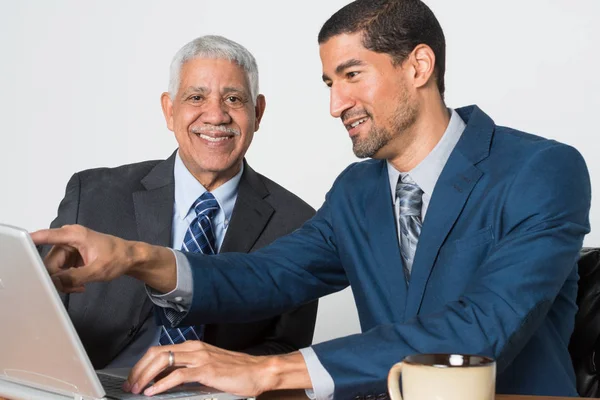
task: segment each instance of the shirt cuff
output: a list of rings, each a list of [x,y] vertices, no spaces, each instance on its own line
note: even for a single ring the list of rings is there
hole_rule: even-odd
[[[185,315],[191,306],[193,295],[193,278],[190,263],[184,254],[176,250],[170,249],[174,254],[176,259],[177,277],[177,284],[175,289],[167,293],[161,293],[146,285],[146,290],[149,297],[154,304],[160,307],[165,308],[172,309]]]
[[[317,356],[313,349],[309,347],[299,350],[303,357],[306,364],[313,388],[312,390],[306,390],[307,396],[312,400],[333,400],[333,397],[335,389],[335,385],[331,376],[323,366]]]

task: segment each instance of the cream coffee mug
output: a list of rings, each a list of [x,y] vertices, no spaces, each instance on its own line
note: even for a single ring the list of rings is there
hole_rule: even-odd
[[[452,354],[419,354],[409,356],[392,367],[388,376],[388,390],[392,400],[403,400],[399,387],[400,375],[402,375],[402,390],[405,400],[494,400],[495,392],[496,365],[494,360],[483,356]]]

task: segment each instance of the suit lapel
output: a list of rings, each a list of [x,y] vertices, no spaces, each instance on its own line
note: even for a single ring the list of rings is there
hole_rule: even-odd
[[[467,126],[455,148],[451,154],[436,184],[422,229],[414,260],[408,293],[406,312],[406,318],[414,317],[418,312],[423,298],[426,285],[430,276],[440,249],[463,209],[473,189],[483,174],[475,165],[489,155],[489,150],[494,130],[494,122],[477,107],[469,107],[457,110]]]
[[[133,199],[135,211],[138,234],[141,241],[157,245],[167,246],[171,246],[171,238],[174,197],[174,179],[173,172],[175,153],[168,159],[156,165],[147,176],[142,179],[141,183],[147,189],[133,193]]]
[[[244,161],[244,170],[239,185],[237,199],[233,211],[230,224],[227,230],[220,252],[250,252],[252,248],[258,239],[274,212],[273,207],[264,199],[269,195],[269,191],[261,180],[258,174]]]
[[[365,206],[365,210],[368,227],[368,240],[371,253],[375,258],[375,264],[382,274],[389,297],[393,301],[387,303],[389,316],[397,315],[402,321],[405,309],[399,305],[405,305],[407,291],[400,251],[390,186],[386,163],[381,161],[381,174]]]
[[[141,241],[156,245],[170,247],[172,239],[172,224],[174,201],[174,172],[173,174],[175,152],[168,159],[156,165],[141,181],[145,189],[133,193],[133,199],[138,236]],[[141,326],[153,308],[153,304],[148,298],[144,284],[129,288],[129,290],[137,290],[140,294],[136,297],[142,299],[141,308],[136,326]]]

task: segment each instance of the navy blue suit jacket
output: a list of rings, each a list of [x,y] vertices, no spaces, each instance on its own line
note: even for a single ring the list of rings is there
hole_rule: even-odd
[[[385,391],[388,368],[409,354],[445,352],[489,355],[497,360],[497,391],[501,393],[576,396],[574,374],[567,347],[573,329],[576,306],[577,279],[576,264],[584,235],[589,231],[590,184],[585,162],[576,150],[563,144],[496,125],[483,111],[473,106],[457,110],[467,127],[444,168],[434,190],[420,236],[409,286],[405,282],[385,161],[369,160],[351,165],[338,177],[317,215],[297,231],[250,255],[228,254],[213,256],[188,255],[194,274],[194,298],[187,319],[211,322],[242,322],[269,316],[352,285],[363,333],[313,345],[316,354],[335,382],[335,397],[343,399]]]

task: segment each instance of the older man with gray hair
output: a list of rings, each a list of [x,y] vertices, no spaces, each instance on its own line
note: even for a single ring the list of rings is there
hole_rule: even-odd
[[[170,69],[169,91],[162,94],[161,102],[168,129],[174,132],[179,148],[166,160],[148,161],[112,168],[93,169],[74,174],[69,182],[52,227],[76,224],[129,240],[137,240],[191,252],[210,254],[225,252],[251,252],[296,229],[314,214],[314,210],[299,198],[279,185],[253,170],[243,159],[265,111],[265,97],[259,93],[258,71],[255,59],[248,49],[221,36],[202,36],[183,46],[173,58]],[[273,318],[241,324],[206,325],[197,320],[194,325],[176,328],[164,327],[160,318],[181,303],[181,307],[192,290],[191,277],[180,276],[173,292],[159,295],[132,277],[122,277],[110,282],[91,285],[78,293],[62,294],[64,303],[88,354],[95,368],[133,366],[151,345],[180,343],[188,339],[199,340],[227,349],[258,355],[287,353],[311,345],[318,303],[314,302]],[[165,307],[157,313],[153,302]]]

